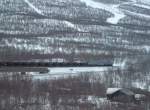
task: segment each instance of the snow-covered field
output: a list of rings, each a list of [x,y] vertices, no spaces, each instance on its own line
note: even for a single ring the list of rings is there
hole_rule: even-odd
[[[82,73],[84,73],[82,74],[93,72],[91,73],[96,72],[96,73],[98,72],[102,74],[104,74],[105,71],[108,71],[108,69],[112,69],[112,67],[63,67],[61,68],[56,67],[52,68],[49,68],[49,73],[44,74],[34,73],[30,73],[28,74],[33,75],[33,78],[38,79],[44,80],[47,79],[53,79],[57,78],[56,79],[63,78],[67,77],[66,78],[70,76],[77,76]]]

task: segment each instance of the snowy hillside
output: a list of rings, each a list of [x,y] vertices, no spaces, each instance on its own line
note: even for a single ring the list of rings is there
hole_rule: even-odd
[[[17,1],[9,0],[2,0],[0,3],[0,25],[0,46],[0,61],[19,61],[23,60],[32,61],[56,61],[60,59],[66,62],[83,62],[94,61],[104,59],[114,60],[114,66],[120,67],[120,69],[125,69],[132,68],[142,72],[149,72],[148,66],[144,67],[140,65],[144,64],[149,65],[150,41],[150,29],[150,8],[149,1],[144,0],[114,0],[110,2],[109,0],[75,0],[77,1],[69,0],[35,0],[15,0]]]
[[[146,110],[150,110],[150,30],[150,0],[0,0],[0,62],[22,61],[33,62],[71,62],[82,63],[87,62],[100,62],[105,61],[105,63],[113,62],[113,67],[70,67],[66,68],[56,67],[52,68],[44,67],[44,70],[50,70],[45,72],[9,72],[0,71],[0,110],[25,110],[86,110]],[[126,88],[131,90],[140,96],[146,96],[148,100],[127,103],[115,102],[107,99],[106,89],[110,87],[113,88]],[[0,66],[0,70],[4,69]],[[3,64],[7,67],[6,63]],[[15,67],[13,67],[14,71],[15,71]]]

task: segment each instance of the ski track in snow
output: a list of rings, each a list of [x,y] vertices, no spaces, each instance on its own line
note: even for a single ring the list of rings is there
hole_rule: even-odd
[[[36,12],[41,15],[43,15],[43,12],[37,8],[28,0],[24,0],[24,2],[28,4],[30,8],[31,8]]]
[[[140,18],[143,18],[150,19],[150,15],[146,14],[138,13],[139,12],[134,12],[127,10],[122,9],[122,10],[130,15]],[[150,5],[148,4],[144,4],[144,2],[141,2],[140,5],[137,1],[133,1],[132,0],[131,5],[134,6],[141,8],[144,8],[150,10]],[[126,4],[128,4],[127,2]]]
[[[133,4],[133,5],[141,8],[150,9],[150,5],[142,4],[135,4],[137,3]]]
[[[74,28],[75,29],[79,31],[83,31],[84,33],[84,30],[76,26],[74,26],[76,25],[68,21],[64,21],[65,24],[69,26],[68,27]]]
[[[150,19],[150,15],[144,14],[139,13],[130,11],[129,10],[125,10],[123,11],[130,15],[140,18]]]
[[[40,15],[45,16],[41,10],[37,8],[28,0],[24,0],[24,2],[28,4],[28,6],[34,10],[34,11]],[[74,24],[68,21],[64,21],[65,24],[69,26],[67,27],[69,27],[79,30],[77,31],[81,31],[81,29],[76,27]]]
[[[114,16],[107,19],[107,22],[112,24],[116,24],[120,21],[119,20],[125,17],[125,14],[121,11],[119,10],[119,6],[121,5],[111,5],[105,4],[98,2],[96,2],[92,0],[82,0],[80,1],[86,3],[86,5],[91,7],[96,8],[103,9],[113,14],[114,14]]]
[[[131,2],[127,2],[120,4],[115,5],[113,4],[106,4],[98,2],[96,2],[92,0],[82,0],[80,1],[86,3],[86,5],[92,7],[92,8],[96,8],[103,9],[113,14],[114,16],[111,17],[107,19],[107,22],[112,24],[116,24],[118,23],[120,19],[124,18],[126,16],[124,12],[119,9],[119,6],[123,4],[127,4],[130,3],[134,6],[138,6],[138,7],[150,9],[150,6],[148,5],[142,4],[138,4],[136,0],[132,0]],[[31,8],[36,12],[41,15],[44,16],[43,12],[37,8],[28,0],[24,0],[24,2],[28,4],[30,8]],[[129,11],[128,10],[124,10],[127,12],[133,15],[142,17],[150,19],[150,16],[148,15],[138,13]],[[84,31],[82,30],[79,28],[78,28],[72,23],[68,21],[64,21],[65,24],[69,26],[67,27],[70,27],[78,30],[79,31]]]
[[[116,24],[118,23],[120,19],[124,18],[126,15],[124,12],[119,9],[119,6],[126,4],[130,4],[134,6],[136,6],[142,8],[150,9],[150,5],[144,4],[142,4],[146,2],[144,0],[142,3],[142,0],[140,5],[137,1],[138,0],[133,0],[129,2],[127,2],[120,4],[114,4],[116,5],[112,4],[106,4],[98,2],[96,2],[92,0],[82,0],[80,1],[86,3],[86,5],[91,7],[94,8],[102,9],[107,11],[113,14],[114,16],[111,17],[107,19],[107,22],[112,24]],[[131,14],[132,15],[142,17],[148,19],[150,19],[150,15],[143,14],[135,12],[127,11],[129,10],[123,10]]]

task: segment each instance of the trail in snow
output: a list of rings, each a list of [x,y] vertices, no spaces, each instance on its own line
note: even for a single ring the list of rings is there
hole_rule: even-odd
[[[28,4],[30,8],[32,8],[34,11],[43,16],[45,16],[42,11],[37,8],[28,0],[24,0],[24,2]],[[79,31],[81,31],[81,29],[76,27],[74,24],[68,21],[64,21],[65,24],[69,26],[68,27],[74,28],[78,30]]]
[[[141,3],[150,4],[150,0],[133,0],[139,3]]]
[[[142,4],[135,4],[137,3],[133,4],[133,5],[141,8],[150,9],[150,5]]]
[[[114,14],[114,16],[107,19],[107,23],[108,22],[112,24],[116,24],[120,21],[119,20],[125,17],[125,14],[121,11],[119,10],[119,6],[121,5],[115,5],[105,4],[98,2],[96,2],[92,0],[82,0],[80,1],[86,3],[86,5],[91,7],[96,8],[103,9],[113,14]]]
[[[136,12],[133,12],[128,10],[122,9],[123,11],[130,15],[132,15],[136,17],[143,18],[150,19],[150,15]],[[137,0],[133,0],[130,4],[133,6],[139,7],[140,8],[144,8],[150,10],[150,5],[149,4],[145,4],[145,0],[142,1],[144,2],[140,1],[142,2],[137,2]],[[129,4],[128,2],[127,4]],[[147,3],[148,3],[148,2],[147,1]],[[149,3],[150,3],[150,2],[149,1]]]
[[[126,15],[124,12],[128,12],[127,13],[135,16],[144,18],[149,19],[150,19],[150,15],[143,14],[130,11],[126,10],[121,11],[123,10],[121,9],[120,11],[119,6],[126,4],[130,4],[134,6],[136,6],[142,8],[150,9],[150,5],[144,4],[142,3],[150,3],[150,2],[147,1],[149,0],[145,0],[141,1],[140,5],[137,0],[131,0],[131,2],[125,2],[121,4],[113,5],[115,4],[106,4],[98,2],[96,2],[92,0],[82,0],[80,1],[86,3],[86,5],[92,7],[92,8],[96,8],[103,9],[113,14],[114,16],[111,17],[107,19],[107,22],[112,24],[116,24],[118,23],[120,19],[124,18]]]
[[[125,10],[123,11],[130,15],[140,18],[150,19],[150,15],[144,14],[139,13],[130,11],[129,10]]]
[[[68,21],[64,21],[65,24],[69,26],[68,27],[74,28],[75,29],[79,31],[83,31],[84,33],[84,30],[76,26],[74,26],[76,25]]]
[[[43,15],[43,12],[37,8],[28,0],[24,0],[24,2],[28,4],[30,8],[31,8],[36,12],[41,15]]]

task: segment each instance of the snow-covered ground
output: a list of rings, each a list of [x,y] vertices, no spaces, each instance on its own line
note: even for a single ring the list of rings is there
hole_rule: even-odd
[[[127,65],[126,62],[127,64],[127,59],[122,59],[124,60],[120,59],[115,59],[114,62],[113,66],[116,67],[118,67],[122,69],[125,69]]]
[[[132,0],[137,2],[140,3],[150,4],[150,0]]]
[[[68,21],[64,21],[64,22],[67,26],[77,30],[79,31],[83,31],[84,33],[84,30],[78,27],[74,24]]]
[[[41,15],[43,15],[43,12],[37,8],[28,0],[24,0],[24,2],[28,4],[30,8],[31,8],[36,12]]]
[[[150,9],[150,5],[145,4],[141,4],[135,3],[136,4],[132,4],[135,6],[147,9]]]
[[[146,19],[150,19],[150,15],[140,13],[134,12],[127,10],[123,10],[126,14],[134,16],[138,18],[142,18],[140,19],[145,18]]]
[[[106,92],[106,94],[112,94],[121,89],[122,88],[108,88]]]
[[[32,9],[38,14],[43,16],[47,16],[43,14],[45,13],[41,12],[43,11],[41,10],[36,7],[28,0],[24,0],[24,2],[28,4],[28,6]],[[69,27],[76,29],[79,31],[81,31],[81,29],[76,27],[74,24],[68,21],[63,21],[64,23],[65,24]]]
[[[85,5],[92,7],[93,8],[97,8],[105,10],[115,15],[107,19],[107,22],[114,24],[116,24],[120,21],[119,20],[125,17],[125,14],[121,11],[119,10],[119,6],[121,5],[117,5],[105,4],[98,2],[96,2],[92,0],[80,0],[85,3],[87,4]]]
[[[131,5],[143,8],[150,9],[150,5],[145,4],[148,3],[150,3],[150,1],[146,0],[142,1],[133,0],[130,2],[126,2],[119,4],[106,4],[94,1],[95,0],[80,0],[85,3],[86,3],[86,5],[91,7],[94,8],[102,9],[107,11],[113,14],[113,16],[111,16],[111,17],[107,19],[107,22],[112,24],[116,24],[127,15],[123,12],[126,12],[130,14],[135,16],[142,17],[149,19],[150,19],[150,15],[148,15],[140,13],[130,11],[126,10],[124,10],[120,9],[120,6],[126,4],[131,4]]]
[[[84,97],[82,99],[82,97],[77,101],[81,104],[86,103],[90,103],[95,105],[98,107],[96,108],[100,108],[104,105],[102,104],[109,104],[110,102],[106,99],[108,98],[102,98],[94,96],[88,96]]]
[[[55,79],[59,78],[71,76],[76,76],[82,73],[98,72],[102,73],[100,72],[104,72],[103,73],[109,69],[110,68],[112,67],[63,67],[61,68],[57,67],[55,68],[49,68],[49,73],[45,74],[33,73],[29,73],[32,74],[35,79],[41,79],[41,80],[45,79],[49,79],[53,78],[51,79],[57,78]]]

